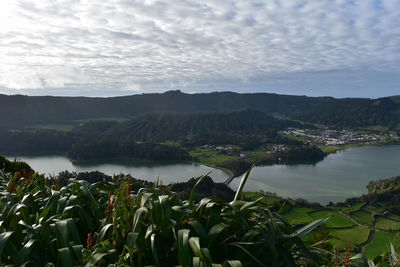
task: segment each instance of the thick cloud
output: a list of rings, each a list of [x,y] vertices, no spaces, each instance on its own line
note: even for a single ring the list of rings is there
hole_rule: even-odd
[[[115,95],[181,89],[188,92],[227,90],[246,92],[251,91],[266,91],[295,94],[375,97],[383,95],[399,94],[400,88],[400,0],[353,1],[343,0],[300,1],[296,0],[259,1],[253,0],[181,0],[175,1],[137,0],[1,0],[0,5],[0,92],[11,93],[72,95]]]

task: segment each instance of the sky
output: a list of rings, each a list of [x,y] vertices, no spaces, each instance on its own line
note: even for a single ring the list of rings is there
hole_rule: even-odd
[[[223,91],[247,92],[263,92],[315,96],[354,97],[368,97],[373,98],[400,94],[400,0],[270,0],[266,1],[248,0],[140,0],[0,0],[0,94],[109,96],[137,94],[178,90],[188,93]]]

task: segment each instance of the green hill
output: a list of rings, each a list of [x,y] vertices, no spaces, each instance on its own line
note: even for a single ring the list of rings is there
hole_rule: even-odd
[[[7,128],[20,128],[28,125],[61,123],[70,123],[70,121],[104,118],[130,118],[144,113],[155,112],[213,112],[227,110],[233,110],[249,108],[255,109],[269,113],[287,114],[306,111],[313,107],[332,100],[332,98],[282,95],[263,93],[241,94],[230,92],[219,92],[203,94],[188,94],[177,91],[170,91],[160,94],[147,94],[117,97],[102,98],[74,97],[30,96],[15,95],[11,96],[0,95],[0,127]]]
[[[295,115],[294,118],[311,123],[315,123],[340,127],[351,127],[374,126],[383,126],[392,129],[400,129],[400,98],[398,97],[390,97],[375,99],[340,99],[321,105],[303,113]]]

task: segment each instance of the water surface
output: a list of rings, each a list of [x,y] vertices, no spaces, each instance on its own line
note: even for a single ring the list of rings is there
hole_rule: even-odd
[[[193,177],[198,177],[211,171],[210,175],[215,182],[223,182],[230,176],[222,170],[199,164],[181,163],[156,163],[140,162],[132,160],[130,161],[121,161],[109,163],[100,162],[96,163],[74,164],[66,157],[52,155],[54,156],[22,156],[17,158],[28,163],[34,170],[44,174],[55,175],[64,170],[79,172],[94,171],[99,171],[109,175],[124,173],[125,174],[131,174],[133,177],[150,181],[156,181],[158,177],[163,184],[167,184],[173,182],[183,182]],[[8,157],[9,159],[13,159],[13,157]]]
[[[372,180],[400,175],[400,145],[392,145],[388,146],[369,146],[352,148],[329,155],[323,160],[313,165],[309,164],[275,165],[253,168],[244,190],[249,191],[256,191],[263,190],[267,192],[274,192],[283,197],[298,198],[304,198],[308,200],[323,203],[342,201],[350,197],[355,197],[367,192],[366,186]],[[215,182],[223,182],[228,178],[228,174],[218,169],[196,164],[180,163],[165,164],[157,163],[146,163],[133,161],[106,163],[95,163],[76,165],[66,158],[61,156],[23,156],[19,158],[29,164],[40,173],[51,174],[57,174],[64,170],[80,172],[97,170],[110,175],[122,173],[130,174],[134,177],[154,182],[158,176],[164,184],[185,181],[192,177],[197,177],[212,171],[211,176]],[[236,178],[231,182],[230,187],[236,189],[241,179]]]
[[[315,201],[323,203],[342,201],[350,197],[359,196],[367,192],[366,187],[370,181],[382,178],[387,178],[400,175],[400,145],[390,145],[386,146],[368,146],[352,148],[329,155],[323,160],[314,165],[310,164],[277,165],[257,167],[252,170],[244,189],[248,191],[258,191],[262,189],[267,192],[274,192],[281,196],[293,198],[304,198],[310,201]],[[234,179],[231,183],[231,187],[235,189],[239,184],[239,179]]]

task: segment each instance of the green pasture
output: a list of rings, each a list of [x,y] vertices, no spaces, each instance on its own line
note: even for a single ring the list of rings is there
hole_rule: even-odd
[[[330,235],[334,238],[342,240],[346,242],[349,242],[355,245],[358,245],[362,243],[367,241],[369,233],[369,229],[357,226],[352,226],[354,227],[343,229],[333,229],[330,231]]]
[[[298,207],[300,208],[295,207],[297,208],[293,208],[288,212],[281,215],[289,222],[289,223],[294,225],[301,224],[309,223],[313,221],[314,220],[308,213],[314,210],[310,208],[304,208]]]
[[[395,234],[391,233],[383,232],[375,232],[371,242],[365,246],[364,253],[367,258],[373,258],[378,255],[379,255],[388,247],[389,243],[393,241]]]
[[[311,213],[310,216],[314,219],[318,219],[326,217],[330,217],[329,218],[326,222],[327,227],[350,227],[354,225],[354,223],[343,215],[333,212],[326,210],[321,210],[323,211],[319,211]]]
[[[370,225],[374,224],[373,223],[373,219],[372,214],[365,211],[357,211],[350,214],[350,216],[354,219],[360,223]]]
[[[385,230],[400,230],[400,222],[391,220],[386,218],[380,217],[378,217],[377,219],[376,217],[375,228]]]

